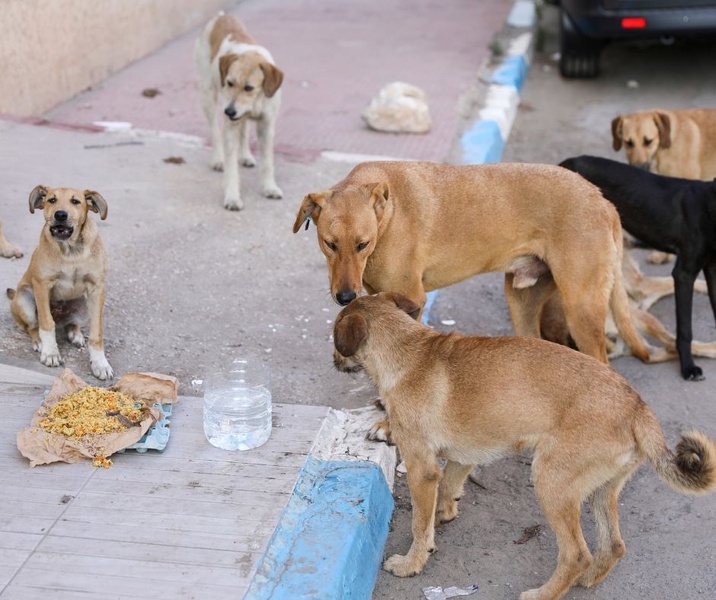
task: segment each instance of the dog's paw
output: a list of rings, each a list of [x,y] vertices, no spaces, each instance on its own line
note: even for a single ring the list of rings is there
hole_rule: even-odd
[[[67,328],[67,338],[75,347],[79,348],[83,348],[85,345],[85,338],[83,334],[79,328]]]
[[[245,155],[240,158],[240,163],[242,166],[251,168],[256,166],[256,161],[253,155]]]
[[[103,381],[113,379],[114,375],[113,370],[108,362],[105,357],[104,360],[100,359],[91,360],[90,364],[93,375],[98,379]]]
[[[388,558],[383,565],[384,570],[391,573],[396,576],[401,577],[408,577],[416,575],[420,573],[422,569],[422,564],[416,564],[406,555],[397,555],[397,554]]]
[[[212,157],[211,163],[211,168],[215,171],[222,172],[224,169],[224,158],[223,153],[219,152],[215,152]]]
[[[392,444],[390,436],[391,430],[387,420],[380,420],[373,424],[373,425],[367,434],[365,438],[372,441],[383,442]]]
[[[242,210],[244,205],[241,198],[225,197],[223,205],[225,209],[235,211]]]
[[[283,193],[281,189],[274,183],[270,184],[264,184],[262,188],[262,193],[264,197],[272,199],[279,199],[283,198]]]
[[[682,370],[682,376],[685,380],[692,381],[703,381],[705,378],[703,374],[703,370],[699,367],[694,364],[692,367]]]
[[[20,258],[24,255],[20,248],[14,245],[8,243],[7,245],[0,247],[0,256],[7,258]]]
[[[40,351],[41,353],[40,360],[45,366],[52,367],[59,367],[62,361],[60,355],[58,351],[45,351],[41,349]]]

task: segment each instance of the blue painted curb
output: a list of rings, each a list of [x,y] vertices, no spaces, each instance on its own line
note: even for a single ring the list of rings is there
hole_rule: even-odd
[[[295,489],[263,556],[244,600],[370,600],[381,561],[394,504],[393,497],[380,467],[370,462],[346,461],[323,461],[309,457],[299,476]]]
[[[476,164],[495,163],[500,161],[504,147],[504,142],[497,122],[490,120],[478,120],[461,136],[461,142],[463,149],[463,164]]]
[[[527,76],[528,68],[528,64],[525,55],[508,56],[493,73],[490,79],[490,82],[501,85],[507,85],[515,87],[520,92]]]

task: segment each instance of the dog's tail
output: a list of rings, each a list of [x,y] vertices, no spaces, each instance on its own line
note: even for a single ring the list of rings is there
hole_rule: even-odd
[[[619,333],[624,339],[632,354],[644,362],[649,362],[650,358],[649,352],[631,317],[631,312],[622,269],[623,244],[621,226],[614,233],[615,241],[618,251],[618,264],[614,277],[614,282],[611,293],[610,307],[615,324]]]
[[[650,408],[644,403],[634,425],[634,433],[639,448],[646,456],[660,478],[677,491],[688,494],[704,494],[716,488],[716,443],[700,431],[691,431],[683,433],[673,453],[669,448],[660,425]]]
[[[8,298],[8,299],[12,300],[15,296],[16,292],[16,290],[12,288],[7,288],[6,290],[6,294]]]

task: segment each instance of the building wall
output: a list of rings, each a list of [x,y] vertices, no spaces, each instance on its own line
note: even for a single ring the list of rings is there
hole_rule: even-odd
[[[166,43],[208,20],[220,9],[230,9],[240,0],[0,0],[0,112],[20,117],[38,116],[81,91],[100,82],[113,73],[159,48]]]

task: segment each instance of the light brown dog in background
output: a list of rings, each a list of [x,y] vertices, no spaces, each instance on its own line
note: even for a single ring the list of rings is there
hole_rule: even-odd
[[[88,216],[89,211],[98,213],[103,221],[107,216],[107,202],[98,192],[66,188],[54,188],[37,185],[29,195],[29,208],[31,213],[41,208],[45,219],[38,246],[33,253],[27,270],[22,277],[16,289],[7,289],[12,314],[19,327],[28,333],[44,365],[51,367],[60,366],[61,359],[56,339],[56,326],[64,327],[68,340],[77,347],[83,347],[86,341],[80,327],[89,319],[89,350],[90,364],[93,375],[101,380],[112,379],[113,371],[105,356],[103,340],[103,314],[105,298],[105,280],[107,269],[107,257],[95,223]]]
[[[690,179],[710,180],[716,177],[716,109],[701,109],[669,110],[655,109],[619,115],[612,120],[613,150],[618,151],[624,147],[628,162],[632,165],[644,168],[657,174]]]
[[[273,58],[266,48],[257,44],[239,19],[221,12],[205,26],[195,46],[195,61],[199,77],[203,110],[210,126],[213,151],[212,167],[216,170],[224,170],[224,207],[230,210],[240,210],[243,206],[240,190],[239,161],[243,166],[253,167],[256,163],[249,145],[248,121],[255,121],[260,157],[259,165],[262,193],[267,198],[282,198],[282,191],[274,180],[274,131],[280,105],[280,89],[283,79],[283,72],[275,66]],[[222,112],[217,121],[217,103]]]
[[[7,258],[19,258],[23,256],[22,250],[17,246],[9,242],[5,237],[2,226],[2,221],[0,221],[0,256]]]
[[[434,523],[454,520],[465,480],[474,466],[517,453],[533,451],[532,476],[536,495],[545,516],[556,535],[559,551],[556,569],[544,586],[521,593],[520,600],[557,600],[574,584],[590,587],[603,579],[625,552],[618,521],[618,497],[623,486],[640,464],[647,459],[661,479],[680,493],[699,494],[716,488],[716,444],[701,432],[684,433],[672,454],[655,415],[625,379],[607,366],[587,356],[546,341],[523,337],[488,338],[439,333],[413,320],[420,313],[420,306],[395,293],[358,297],[340,312],[334,325],[335,365],[340,372],[364,369],[378,389],[389,416],[395,442],[406,465],[413,508],[413,542],[407,554],[390,556],[382,567],[400,577],[418,574],[435,548]],[[580,524],[581,504],[589,499],[596,522],[597,538],[594,557],[586,544]],[[448,460],[442,471],[437,460],[441,457]]]

